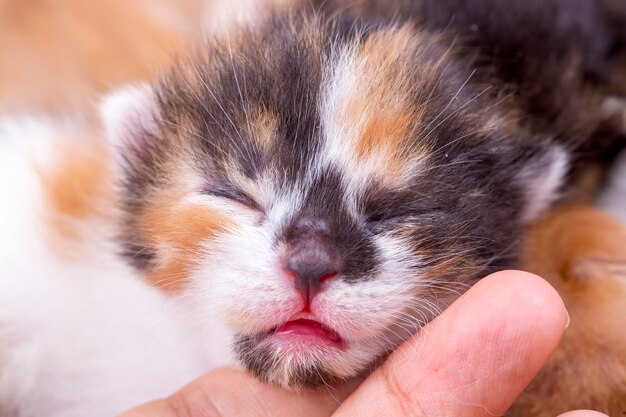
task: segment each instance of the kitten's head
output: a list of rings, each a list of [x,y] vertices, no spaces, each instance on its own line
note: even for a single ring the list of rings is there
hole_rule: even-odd
[[[153,285],[195,306],[199,322],[207,311],[223,320],[235,336],[233,349],[244,364],[262,379],[290,387],[312,387],[334,379],[348,378],[367,368],[435,315],[476,279],[511,262],[520,227],[547,204],[561,180],[565,165],[563,154],[544,140],[521,135],[507,122],[489,86],[472,83],[472,71],[457,60],[443,37],[404,26],[375,26],[346,19],[324,20],[319,17],[293,16],[272,19],[261,27],[210,45],[199,55],[181,63],[157,85],[118,92],[104,104],[105,122],[119,150],[124,170],[125,215],[124,238],[127,256]]]

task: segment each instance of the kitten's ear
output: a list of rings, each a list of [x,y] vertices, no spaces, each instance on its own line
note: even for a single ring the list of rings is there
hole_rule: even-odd
[[[522,188],[525,205],[522,215],[522,222],[529,222],[535,219],[560,197],[560,190],[565,183],[569,168],[569,154],[563,146],[552,143],[536,143],[526,148],[521,154],[517,162],[523,162],[514,180]]]
[[[151,135],[156,129],[156,121],[158,117],[158,108],[154,92],[150,86],[145,84],[122,88],[106,96],[100,106],[100,113],[109,143],[115,148],[117,153],[125,156],[140,155],[149,145],[148,141]]]

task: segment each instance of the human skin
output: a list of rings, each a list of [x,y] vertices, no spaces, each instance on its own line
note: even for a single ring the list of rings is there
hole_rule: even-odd
[[[402,345],[375,371],[354,390],[354,384],[309,393],[296,393],[262,383],[241,370],[223,369],[209,373],[167,398],[143,405],[119,417],[290,417],[294,416],[373,417],[388,415],[400,417],[419,416],[486,417],[502,415],[541,368],[558,344],[569,322],[568,314],[558,293],[542,278],[521,271],[503,271],[483,279],[413,338]],[[599,417],[605,414],[588,411],[574,411],[560,417]]]

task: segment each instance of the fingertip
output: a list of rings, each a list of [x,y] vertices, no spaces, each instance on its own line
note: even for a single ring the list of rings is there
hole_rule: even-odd
[[[182,417],[173,407],[171,403],[167,400],[160,400],[152,402],[140,406],[122,414],[117,417]]]
[[[479,281],[475,287],[496,285],[500,286],[504,284],[511,289],[521,291],[531,291],[537,294],[540,294],[552,301],[562,304],[560,297],[555,289],[543,278],[535,274],[529,272],[518,270],[503,270],[491,274]]]
[[[562,300],[554,288],[541,277],[527,272],[511,270],[495,273],[478,282],[421,332],[394,352],[381,368],[369,378],[357,393],[366,401],[373,398],[382,405],[377,408],[362,407],[357,401],[350,401],[343,407],[344,415],[351,415],[349,411],[358,411],[360,416],[379,415],[382,408],[397,409],[396,415],[401,415],[406,404],[423,411],[422,415],[436,415],[444,407],[447,415],[472,416],[487,410],[495,414],[503,413],[538,372],[559,343],[569,317]],[[380,397],[379,390],[381,386],[396,394],[392,399]]]
[[[609,416],[603,413],[595,411],[589,410],[579,410],[577,411],[573,411],[562,414],[558,417],[609,417]]]
[[[517,270],[504,270],[492,274],[479,281],[471,291],[487,291],[500,294],[501,297],[509,297],[513,300],[521,301],[523,306],[526,311],[536,312],[544,325],[552,323],[562,332],[569,326],[570,320],[569,314],[561,297],[556,290],[547,280],[533,273]]]

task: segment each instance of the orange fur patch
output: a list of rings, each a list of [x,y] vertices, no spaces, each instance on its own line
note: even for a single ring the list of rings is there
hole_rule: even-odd
[[[114,179],[113,157],[97,135],[79,128],[75,131],[59,132],[67,135],[56,141],[58,157],[54,159],[51,167],[39,166],[37,167],[49,205],[48,216],[53,234],[52,248],[62,250],[65,255],[72,251],[65,251],[67,245],[58,245],[58,237],[62,238],[64,243],[78,244],[91,237],[84,232],[86,221],[98,221],[110,224],[113,220],[112,212],[115,202],[113,183]]]
[[[276,132],[277,124],[276,116],[266,111],[262,111],[253,119],[252,127],[253,131],[251,133],[261,148],[265,150],[268,149]]]
[[[351,80],[344,85],[338,82],[333,93],[337,98],[332,98],[332,123],[338,127],[338,133],[334,133],[342,138],[333,140],[350,141],[350,149],[345,151],[353,153],[356,163],[388,182],[397,183],[403,174],[409,158],[418,159],[426,155],[418,149],[407,149],[407,140],[412,134],[412,129],[419,125],[421,109],[415,105],[410,94],[414,87],[409,73],[410,67],[407,59],[412,56],[419,34],[406,26],[400,29],[379,32],[370,35],[363,45],[355,43],[345,59],[338,61],[335,78]]]
[[[143,215],[141,226],[145,242],[156,249],[158,257],[164,261],[149,273],[149,279],[156,287],[168,292],[175,292],[181,289],[185,284],[190,272],[197,266],[196,261],[202,258],[202,244],[233,226],[234,222],[225,215],[201,205],[183,201],[185,194],[178,191],[162,191]]]
[[[362,75],[365,88],[357,88],[348,108],[347,120],[358,120],[360,116],[366,119],[357,146],[357,154],[361,159],[380,152],[385,153],[387,161],[398,163],[402,156],[402,145],[412,123],[417,117],[417,111],[403,98],[411,87],[408,83],[404,59],[406,54],[410,52],[415,41],[413,33],[406,27],[398,31],[377,33],[369,37],[359,52],[359,58],[364,62]]]
[[[594,409],[612,416],[622,415],[626,410],[626,295],[626,227],[606,214],[584,206],[562,208],[539,223],[526,238],[524,264],[528,270],[544,277],[558,290],[563,299],[571,317],[571,324],[565,333],[561,344],[548,363],[509,412],[509,416],[541,417],[554,416],[573,409]]]

